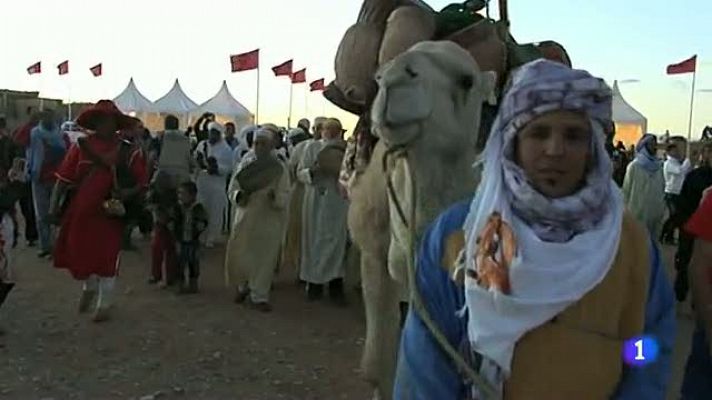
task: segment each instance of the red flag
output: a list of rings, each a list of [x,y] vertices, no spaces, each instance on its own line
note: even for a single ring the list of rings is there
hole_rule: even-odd
[[[59,75],[63,75],[68,74],[69,70],[69,62],[68,60],[59,64],[57,67]]]
[[[236,72],[252,70],[257,69],[259,65],[259,49],[253,51],[236,55],[232,55],[230,58],[232,72]]]
[[[275,76],[292,76],[293,60],[290,60],[272,68],[273,72],[274,72]]]
[[[292,84],[305,83],[306,81],[306,68],[303,69],[298,71],[293,74],[292,74],[291,78]]]
[[[27,69],[28,74],[32,75],[41,73],[41,62],[37,62],[29,67]]]
[[[94,66],[89,69],[94,77],[98,77],[102,75],[102,65],[101,63]]]
[[[667,74],[670,75],[676,74],[691,73],[696,71],[696,67],[697,55],[696,55],[691,58],[677,64],[672,64],[667,67]]]
[[[316,80],[310,83],[310,91],[324,91],[325,89],[325,80],[323,77],[322,79]]]

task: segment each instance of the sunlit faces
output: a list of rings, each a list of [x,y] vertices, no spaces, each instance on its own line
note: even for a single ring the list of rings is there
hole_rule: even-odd
[[[574,194],[582,185],[591,156],[591,137],[592,133],[590,121],[584,114],[570,111],[553,111],[537,117],[528,123],[517,135],[516,152],[516,162],[523,170],[534,188],[545,196],[552,198],[559,198]]]

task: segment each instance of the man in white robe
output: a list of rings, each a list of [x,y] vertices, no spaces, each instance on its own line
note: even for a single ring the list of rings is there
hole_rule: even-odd
[[[227,206],[226,181],[228,176],[232,171],[233,160],[232,151],[223,138],[224,128],[216,122],[212,122],[208,125],[209,139],[199,143],[196,149],[196,158],[199,169],[196,179],[199,201],[208,211],[209,224],[205,236],[205,242],[206,248],[213,248],[215,243],[219,240],[221,234],[224,214]]]
[[[269,312],[272,308],[269,302],[269,293],[280,256],[281,247],[287,220],[287,209],[290,188],[288,171],[285,165],[275,156],[273,136],[268,129],[260,129],[255,132],[252,152],[245,157],[236,171],[230,186],[230,200],[236,208],[235,218],[227,248],[225,268],[227,284],[236,286],[236,302],[241,303],[249,299],[251,305],[262,312]],[[281,173],[264,186],[250,193],[246,188],[242,188],[236,177],[248,164],[269,159],[278,163],[281,168]]]
[[[311,142],[307,146],[297,168],[297,177],[305,186],[302,214],[302,228],[300,270],[300,278],[307,283],[307,296],[310,301],[322,298],[324,285],[328,283],[330,295],[333,301],[341,305],[345,304],[343,281],[345,273],[345,256],[347,240],[347,220],[348,202],[341,194],[338,188],[338,171],[327,171],[317,163],[320,152],[328,146],[343,145],[343,132],[340,122],[334,118],[325,122],[322,132],[322,139]]]
[[[290,142],[293,146],[290,151],[290,156],[287,164],[289,171],[292,184],[289,208],[289,218],[283,250],[282,257],[282,266],[286,269],[294,269],[299,272],[302,229],[302,213],[304,194],[304,184],[297,179],[297,169],[303,157],[304,151],[309,144],[314,142],[315,140],[308,137],[303,130],[304,129],[296,128],[290,131]],[[321,139],[321,128],[325,119],[320,117],[316,120],[315,135],[317,139]],[[302,138],[305,136],[308,138],[297,142],[294,138]]]

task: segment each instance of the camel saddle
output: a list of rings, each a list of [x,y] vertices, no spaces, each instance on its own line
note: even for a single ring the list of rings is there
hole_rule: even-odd
[[[248,193],[253,193],[268,186],[276,180],[280,178],[283,172],[283,168],[279,160],[274,157],[259,158],[246,166],[236,174],[235,178],[239,184],[241,189]]]
[[[571,61],[564,47],[552,40],[539,43],[520,44],[510,35],[506,0],[500,0],[501,19],[497,21],[485,17],[477,13],[486,4],[481,1],[468,0],[460,4],[449,5],[440,12],[435,11],[420,0],[364,0],[356,22],[345,34],[337,52],[335,63],[336,78],[325,89],[323,96],[334,105],[359,117],[363,127],[368,126],[368,112],[377,92],[374,76],[379,67],[404,52],[417,43],[426,40],[448,40],[456,43],[469,52],[483,71],[495,71],[498,77],[499,95],[513,69],[536,59],[545,58],[571,66]],[[359,164],[368,164],[371,152],[377,141],[367,128],[354,133],[360,136],[356,152]],[[497,112],[497,106],[484,105],[477,148],[483,148]]]
[[[423,40],[448,40],[458,44],[469,52],[483,71],[493,71],[497,73],[500,88],[504,87],[511,70],[539,58],[555,60],[571,66],[571,62],[562,45],[552,41],[519,45],[510,34],[506,0],[500,0],[501,19],[497,21],[478,14],[485,2],[469,0],[459,4],[451,4],[438,13],[421,0],[364,0],[356,22],[344,35],[335,58],[335,79],[324,91],[323,96],[339,108],[359,116],[368,110],[377,92],[374,77],[378,68]]]

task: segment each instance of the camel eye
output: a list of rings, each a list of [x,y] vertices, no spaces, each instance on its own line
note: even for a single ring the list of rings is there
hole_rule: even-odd
[[[408,75],[412,78],[416,78],[418,75],[418,73],[413,70],[410,66],[406,66],[405,70]]]
[[[472,75],[466,75],[461,77],[458,83],[460,87],[461,87],[466,90],[470,90],[473,86],[474,84],[474,80]]]

